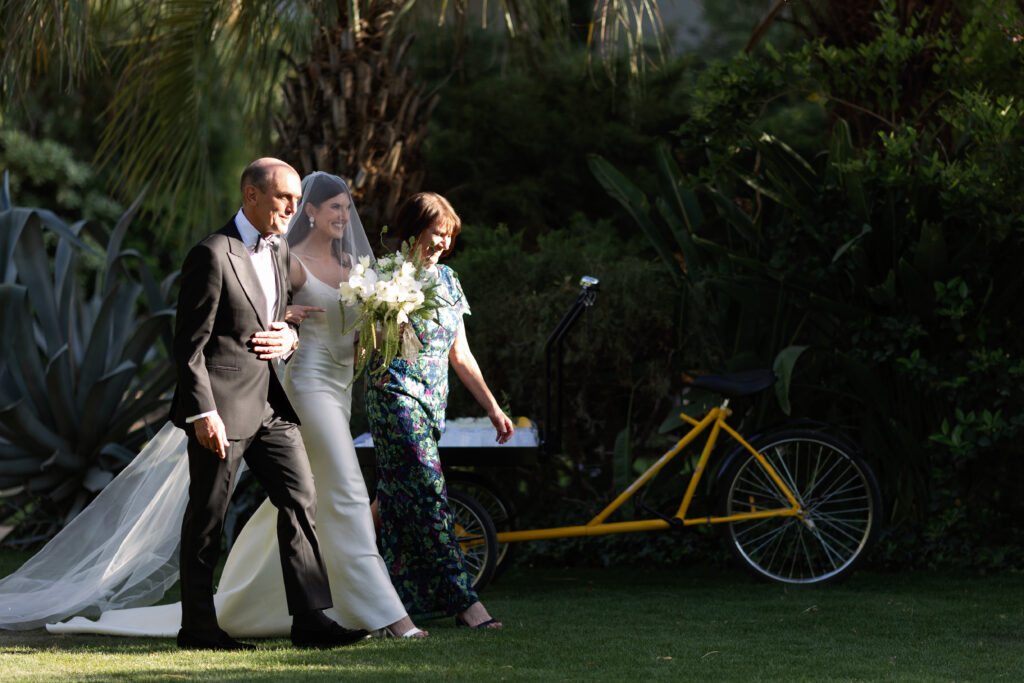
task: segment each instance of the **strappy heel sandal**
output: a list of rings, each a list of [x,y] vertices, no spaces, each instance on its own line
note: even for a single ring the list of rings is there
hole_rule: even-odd
[[[377,631],[377,636],[385,639],[392,638],[416,638],[421,633],[427,633],[424,631],[414,626],[400,636],[395,634],[387,627],[382,628]]]
[[[488,629],[490,625],[500,623],[496,618],[492,618],[471,627],[471,628],[478,629]],[[460,616],[455,616],[455,623],[457,627],[469,627],[469,624]],[[501,626],[497,627],[501,629]]]

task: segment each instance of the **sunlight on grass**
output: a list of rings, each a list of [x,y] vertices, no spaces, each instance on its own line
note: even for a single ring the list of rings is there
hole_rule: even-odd
[[[309,651],[292,649],[286,640],[256,641],[262,649],[249,653],[181,652],[171,640],[48,635],[45,631],[0,632],[0,681],[92,681],[125,680],[283,681],[423,679],[428,680],[641,680],[663,678],[704,681],[830,679],[967,680],[1016,679],[1024,668],[1024,575],[993,576],[860,573],[841,585],[792,587],[754,581],[738,571],[695,567],[676,571],[629,569],[513,569],[483,595],[489,609],[507,625],[501,632],[478,632],[454,626],[450,618],[424,624],[432,636],[424,641],[373,640],[337,650]]]

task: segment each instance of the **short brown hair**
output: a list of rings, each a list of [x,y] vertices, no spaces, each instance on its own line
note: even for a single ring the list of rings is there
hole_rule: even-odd
[[[404,242],[411,238],[415,238],[424,231],[436,225],[452,238],[447,250],[441,254],[442,258],[448,256],[454,246],[456,238],[461,231],[461,220],[449,202],[441,195],[431,192],[422,192],[408,198],[399,209],[395,223],[395,233],[400,242]]]

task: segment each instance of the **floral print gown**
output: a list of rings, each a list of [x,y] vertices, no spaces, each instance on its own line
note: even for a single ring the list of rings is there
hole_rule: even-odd
[[[445,410],[448,394],[448,354],[456,338],[462,316],[471,312],[456,275],[448,266],[438,266],[439,294],[446,305],[438,310],[436,319],[413,318],[413,326],[423,346],[414,364],[397,357],[382,374],[369,373],[366,394],[367,413],[376,453],[381,552],[400,598],[413,618],[451,615],[462,611],[478,600],[454,534],[454,525],[436,445],[445,424]]]

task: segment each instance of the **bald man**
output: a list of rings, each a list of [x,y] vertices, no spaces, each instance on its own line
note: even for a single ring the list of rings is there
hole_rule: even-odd
[[[272,365],[298,348],[298,330],[283,320],[291,296],[287,242],[277,237],[285,233],[301,195],[300,177],[292,167],[279,159],[261,158],[248,165],[241,177],[242,207],[226,225],[191,249],[182,268],[173,351],[178,381],[171,409],[172,421],[187,432],[190,475],[189,500],[183,520],[180,559],[182,622],[177,641],[182,649],[242,650],[254,647],[236,640],[219,628],[213,598],[213,573],[220,557],[224,519],[238,468],[243,458],[278,510],[278,535],[288,609],[293,618],[291,641],[298,647],[336,647],[363,639],[367,632],[346,629],[327,618],[322,611],[332,605],[327,575],[315,531],[316,494],[308,461],[298,430],[298,420]]]

